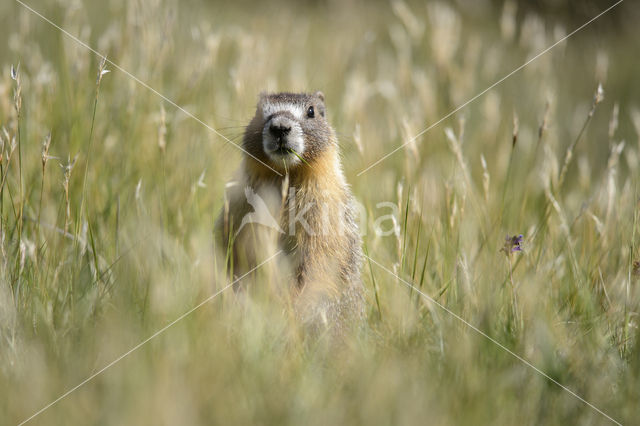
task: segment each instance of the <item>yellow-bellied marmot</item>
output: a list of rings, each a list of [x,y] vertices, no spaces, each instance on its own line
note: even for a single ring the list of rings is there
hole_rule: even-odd
[[[295,94],[291,93],[261,94],[254,117],[245,130],[243,145],[246,154],[236,180],[226,186],[225,205],[216,222],[217,243],[228,251],[228,266],[234,277],[240,276],[266,257],[269,250],[282,249],[290,271],[282,273],[282,282],[291,289],[296,313],[301,320],[312,325],[341,326],[355,319],[362,319],[364,312],[363,288],[360,277],[360,268],[362,259],[361,240],[356,221],[356,207],[342,171],[336,137],[325,116],[324,96],[320,91],[313,94]]]

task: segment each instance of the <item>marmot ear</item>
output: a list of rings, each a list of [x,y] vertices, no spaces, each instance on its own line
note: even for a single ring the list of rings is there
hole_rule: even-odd
[[[323,92],[322,91],[318,91],[316,92],[315,93],[316,98],[317,96],[323,103],[325,100],[325,96]]]

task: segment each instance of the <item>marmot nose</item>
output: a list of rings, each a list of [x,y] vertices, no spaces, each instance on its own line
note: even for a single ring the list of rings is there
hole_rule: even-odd
[[[270,133],[276,138],[279,139],[287,135],[291,130],[291,126],[279,123],[277,124],[272,123],[269,128]]]

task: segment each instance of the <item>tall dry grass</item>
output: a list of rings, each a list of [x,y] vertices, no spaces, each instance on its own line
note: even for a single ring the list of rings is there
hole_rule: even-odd
[[[528,12],[509,2],[495,9],[435,2],[351,2],[214,4],[166,0],[96,3],[37,0],[28,4],[238,144],[261,90],[325,91],[330,119],[339,134],[348,181],[368,213],[364,239],[368,255],[396,275],[369,261],[362,269],[368,293],[369,318],[362,332],[339,343],[303,336],[277,299],[278,271],[266,264],[245,298],[223,293],[32,420],[44,424],[209,424],[214,423],[525,424],[607,423],[607,419],[417,293],[417,288],[621,423],[637,422],[640,369],[638,353],[638,180],[640,119],[634,34],[594,23],[369,171],[356,174],[574,29]],[[18,424],[229,283],[213,252],[212,221],[222,204],[224,184],[239,163],[242,154],[225,141],[18,4],[7,1],[0,6],[4,42],[0,46],[1,237],[0,326],[1,423]],[[523,234],[522,251],[503,250],[506,236]],[[624,1],[616,14],[632,13],[636,6]]]

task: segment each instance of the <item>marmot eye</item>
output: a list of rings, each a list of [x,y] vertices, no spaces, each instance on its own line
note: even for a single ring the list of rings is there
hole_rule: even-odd
[[[315,117],[315,113],[314,108],[313,106],[310,106],[307,111],[307,117],[309,118],[313,118]]]

